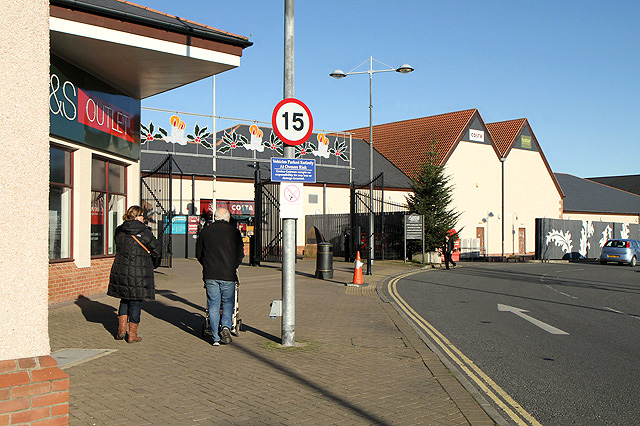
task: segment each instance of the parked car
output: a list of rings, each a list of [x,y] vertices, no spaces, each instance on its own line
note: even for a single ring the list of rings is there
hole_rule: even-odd
[[[607,241],[602,250],[600,257],[600,263],[605,264],[608,262],[616,262],[621,265],[624,264],[629,264],[629,266],[634,267],[637,263],[639,257],[640,259],[640,241],[633,239],[613,239]]]

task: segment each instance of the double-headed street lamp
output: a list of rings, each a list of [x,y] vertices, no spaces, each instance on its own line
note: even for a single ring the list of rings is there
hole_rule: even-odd
[[[372,209],[373,209],[373,175],[374,171],[373,166],[373,140],[372,117],[372,78],[374,73],[385,72],[398,72],[404,74],[414,71],[414,68],[407,64],[402,65],[398,68],[393,68],[371,57],[367,60],[370,66],[368,71],[353,71],[364,64],[364,62],[351,71],[346,73],[339,69],[332,72],[330,76],[337,79],[343,78],[349,75],[364,74],[369,74],[369,89],[370,94],[369,99],[370,100],[369,107],[369,168],[370,190],[369,223],[369,228],[367,266],[366,274],[371,276],[371,264],[374,253],[373,251],[374,221]],[[387,67],[387,69],[373,70],[373,60]]]

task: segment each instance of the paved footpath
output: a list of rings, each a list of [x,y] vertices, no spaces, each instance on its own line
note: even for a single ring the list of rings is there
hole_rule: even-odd
[[[52,354],[67,349],[105,349],[102,355],[62,366],[70,376],[70,425],[448,425],[486,426],[495,424],[392,307],[377,296],[376,284],[385,278],[405,271],[412,266],[391,262],[375,262],[373,275],[365,276],[365,287],[346,287],[353,277],[353,265],[334,260],[334,279],[328,280],[314,279],[315,260],[298,261],[296,267],[296,307],[295,334],[297,346],[287,348],[280,346],[281,320],[268,318],[270,301],[281,298],[281,265],[269,264],[260,268],[245,266],[240,267],[239,308],[244,328],[230,345],[215,347],[202,338],[205,298],[199,264],[194,260],[174,259],[172,269],[160,268],[156,276],[157,300],[144,303],[140,329],[142,343],[130,344],[112,339],[117,327],[116,309],[118,300],[105,296],[80,297],[75,303],[58,304],[50,309],[49,324]]]

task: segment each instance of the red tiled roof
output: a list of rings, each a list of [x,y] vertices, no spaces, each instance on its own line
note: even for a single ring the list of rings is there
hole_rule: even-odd
[[[437,153],[436,160],[439,164],[443,164],[454,146],[459,140],[462,134],[474,115],[478,114],[477,109],[470,109],[461,111],[373,126],[373,134],[374,148],[383,155],[410,178],[419,170],[420,166],[426,159],[425,152],[433,150]],[[369,126],[352,130],[354,136],[369,142]]]
[[[528,119],[524,118],[522,119],[518,119],[492,123],[486,123],[486,126],[489,131],[500,154],[503,158],[512,145],[518,134]]]

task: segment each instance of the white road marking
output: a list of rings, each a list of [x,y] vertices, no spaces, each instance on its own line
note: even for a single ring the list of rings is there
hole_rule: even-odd
[[[630,314],[608,307],[605,306],[604,309],[606,309],[615,313],[621,314],[627,316],[629,316],[637,320],[640,320],[640,317],[636,315]]]
[[[568,335],[569,333],[548,324],[525,314],[526,310],[506,305],[498,304],[497,306],[499,311],[511,312],[518,316],[552,334],[561,335]]]
[[[567,297],[574,299],[578,299],[578,297],[570,295],[570,294],[560,291],[556,289],[550,285],[547,284],[546,287],[555,291]]]

